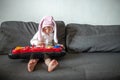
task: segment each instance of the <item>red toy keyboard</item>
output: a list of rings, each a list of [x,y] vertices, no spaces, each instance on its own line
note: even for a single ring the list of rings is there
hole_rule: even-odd
[[[30,53],[31,52],[32,53],[37,52],[48,53],[55,52],[59,53],[63,50],[62,49],[61,47],[56,48],[54,47],[46,47],[48,48],[40,47],[33,47],[28,46],[24,47],[16,47],[16,48],[12,50],[12,54],[21,54]]]
[[[39,58],[43,58],[44,56],[44,54],[49,54],[50,56],[54,58],[59,57],[57,58],[64,56],[66,54],[64,48],[63,48],[60,46],[56,45],[56,46],[40,47],[29,46],[21,47],[17,47],[11,50],[9,54],[8,55],[9,58],[14,59],[29,59],[31,55],[32,54],[33,54]]]

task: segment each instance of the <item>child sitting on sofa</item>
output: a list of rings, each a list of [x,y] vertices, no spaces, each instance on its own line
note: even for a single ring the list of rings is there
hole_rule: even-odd
[[[30,42],[32,46],[33,45],[34,45],[38,47],[41,47],[49,45],[53,46],[54,44],[58,44],[57,33],[57,29],[55,21],[52,16],[47,16],[43,17],[43,18],[40,23],[39,26],[37,33],[34,35]],[[57,60],[56,59],[52,59],[48,56],[50,55],[45,54],[44,57],[44,61],[45,63],[48,67],[48,72],[50,72],[54,70],[58,65],[59,64]],[[29,72],[32,72],[37,64],[39,60],[39,59],[34,57],[34,54],[32,54],[30,59],[28,63],[28,67],[27,67]]]

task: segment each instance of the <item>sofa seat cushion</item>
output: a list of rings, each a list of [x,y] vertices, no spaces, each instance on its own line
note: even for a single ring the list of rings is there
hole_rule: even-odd
[[[73,70],[82,74],[82,75],[79,76],[83,76],[84,74],[84,79],[82,80],[119,80],[120,78],[120,62],[119,64],[120,58],[120,53],[100,53],[96,52],[98,53],[77,53],[79,54],[75,53],[77,54],[72,53],[74,54],[69,54],[69,55],[64,58],[66,58],[63,63],[65,63],[63,64],[69,68],[71,68],[71,70]]]
[[[80,24],[68,24],[66,30],[66,43],[67,43],[66,45],[69,53],[70,52],[119,52],[120,50],[120,25],[96,25]]]
[[[99,53],[101,54],[95,53],[90,54],[88,53],[81,53],[79,54],[68,54],[64,57],[62,59],[58,59],[60,65],[52,72],[50,74],[47,70],[47,68],[45,64],[41,62],[37,65],[34,72],[30,73],[27,70],[27,65],[28,61],[25,59],[26,60],[21,59],[13,60],[14,59],[9,59],[7,55],[1,55],[0,58],[0,72],[1,70],[0,76],[0,80],[50,80],[60,80],[62,77],[62,80],[120,80],[120,54],[118,53]]]

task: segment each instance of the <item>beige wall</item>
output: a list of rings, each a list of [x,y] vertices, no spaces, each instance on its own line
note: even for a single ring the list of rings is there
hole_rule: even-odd
[[[120,0],[0,0],[0,23],[4,21],[9,21],[13,20],[22,21],[32,21],[39,22],[42,17],[46,15],[52,15],[57,20],[63,20],[67,25],[67,23],[71,23],[94,24],[120,24]]]

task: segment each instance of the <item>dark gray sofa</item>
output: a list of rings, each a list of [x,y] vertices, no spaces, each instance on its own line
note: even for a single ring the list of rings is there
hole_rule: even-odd
[[[29,41],[35,33],[37,30],[38,23],[32,22],[12,21],[6,21],[1,24],[0,29],[0,80],[120,80],[120,25],[96,25],[80,24],[72,23],[65,25],[63,21],[56,21],[58,27],[58,31],[59,43],[61,43],[65,45],[67,54],[64,57],[58,58],[58,60],[60,64],[57,69],[52,72],[51,73],[47,72],[47,68],[43,62],[41,61],[36,67],[35,71],[30,73],[27,71],[27,67],[28,59],[10,59],[8,56],[9,51],[16,46],[23,46],[30,45]]]

